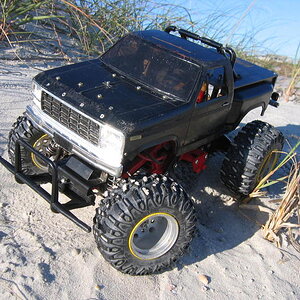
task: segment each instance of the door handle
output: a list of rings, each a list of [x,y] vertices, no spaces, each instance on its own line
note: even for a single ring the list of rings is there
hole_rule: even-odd
[[[226,107],[227,106],[231,104],[228,102],[224,102],[222,105],[222,107]]]

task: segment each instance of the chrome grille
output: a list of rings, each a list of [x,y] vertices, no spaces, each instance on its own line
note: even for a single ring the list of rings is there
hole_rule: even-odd
[[[95,145],[98,145],[99,134],[100,128],[98,124],[69,107],[64,104],[50,95],[43,91],[42,94],[41,105],[42,111],[74,132],[88,141]]]

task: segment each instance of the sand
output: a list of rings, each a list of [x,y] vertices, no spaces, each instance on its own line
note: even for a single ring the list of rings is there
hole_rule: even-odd
[[[208,160],[208,168],[202,174],[192,177],[193,186],[189,192],[195,203],[199,221],[197,226],[198,232],[189,250],[173,269],[158,275],[135,277],[121,274],[106,263],[98,251],[92,235],[86,233],[62,216],[51,213],[49,206],[46,202],[26,186],[17,184],[12,176],[4,167],[0,167],[0,299],[140,299],[295,299],[300,299],[300,255],[284,238],[282,250],[262,238],[260,227],[254,220],[261,222],[267,218],[265,214],[251,213],[240,209],[227,190],[219,181],[219,171],[224,154],[216,153]],[[39,70],[32,67],[43,69],[64,63],[52,62],[31,61],[30,66],[24,62],[8,60],[0,60],[0,154],[7,158],[7,137],[12,124],[31,101],[31,79]],[[281,102],[279,108],[268,107],[264,117],[260,117],[258,110],[253,111],[243,120],[243,124],[255,119],[261,119],[278,127],[293,145],[300,137],[300,104]],[[95,207],[89,207],[74,212],[91,225]],[[282,192],[281,187],[269,188],[269,198],[255,201],[268,205],[268,200],[280,196]],[[199,275],[206,275],[207,282]]]

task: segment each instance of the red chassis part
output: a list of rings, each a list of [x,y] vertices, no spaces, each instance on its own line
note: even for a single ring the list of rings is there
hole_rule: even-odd
[[[147,151],[145,151],[137,155],[137,157],[134,162],[130,169],[125,173],[121,174],[123,178],[127,178],[129,177],[137,171],[148,163],[149,167],[149,173],[163,174],[165,172],[166,162],[166,161],[168,157],[167,153],[162,153],[165,151],[160,151],[169,143],[167,142],[160,144],[151,148]]]
[[[179,160],[183,160],[192,163],[193,169],[193,170],[195,173],[199,173],[205,169],[206,169],[207,166],[205,165],[208,155],[208,153],[200,149],[198,149],[182,154]]]
[[[169,142],[166,142],[155,146],[137,155],[136,159],[134,161],[132,166],[125,172],[122,175],[123,178],[127,178],[131,176],[140,169],[147,166],[148,172],[151,174],[155,173],[158,174],[163,174],[166,170],[169,161],[170,155],[167,150]],[[206,162],[208,155],[207,153],[200,149],[197,149],[192,151],[185,153],[180,156],[179,160],[183,160],[192,163],[194,173],[199,173],[206,168],[205,162]]]

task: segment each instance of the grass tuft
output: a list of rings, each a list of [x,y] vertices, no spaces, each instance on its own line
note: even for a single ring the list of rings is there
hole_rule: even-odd
[[[299,240],[300,236],[299,232],[300,224],[300,163],[297,159],[296,149],[300,146],[300,140],[291,150],[289,153],[284,153],[286,154],[282,161],[278,164],[276,168],[268,174],[260,181],[255,189],[244,202],[248,202],[251,198],[264,196],[267,194],[262,189],[274,184],[287,180],[283,197],[272,202],[278,202],[279,204],[275,210],[259,205],[253,205],[243,204],[239,207],[243,208],[262,211],[269,213],[269,217],[266,223],[262,227],[263,238],[275,243],[277,247],[280,247],[282,242],[282,233],[287,232],[290,241],[296,250],[300,252],[300,247]],[[291,160],[292,164],[289,174],[276,180],[270,181],[271,176]],[[296,229],[298,233],[294,234]],[[293,222],[294,218],[297,220]]]

